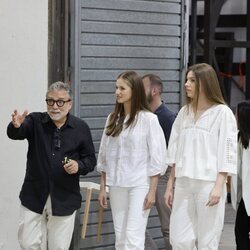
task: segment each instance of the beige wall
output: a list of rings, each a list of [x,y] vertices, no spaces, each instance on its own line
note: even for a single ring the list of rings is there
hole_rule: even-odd
[[[17,238],[18,219],[19,211],[19,200],[18,196],[23,179],[25,170],[25,160],[27,148],[27,141],[13,141],[7,138],[6,133],[6,127],[10,119],[12,110],[16,108],[21,111],[27,108],[30,112],[35,111],[45,110],[44,98],[47,87],[47,42],[48,37],[47,33],[48,21],[48,4],[46,0],[1,0],[0,15],[0,32],[1,36],[0,43],[0,81],[1,85],[0,98],[0,112],[1,116],[0,123],[0,152],[1,156],[0,173],[0,250],[4,250],[19,249]]]

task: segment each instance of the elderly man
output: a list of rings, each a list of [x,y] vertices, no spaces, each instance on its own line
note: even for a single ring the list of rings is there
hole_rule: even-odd
[[[28,139],[28,147],[26,173],[20,194],[21,206],[18,236],[21,248],[24,249],[41,249],[42,244],[48,245],[49,249],[65,250],[69,249],[74,227],[74,223],[76,211],[81,205],[81,197],[79,185],[79,176],[84,175],[93,170],[96,164],[95,152],[89,128],[86,122],[68,113],[72,106],[72,98],[70,88],[68,84],[61,82],[51,84],[46,94],[47,112],[42,113],[38,112],[28,114],[26,110],[22,115],[15,109],[12,115],[12,120],[8,126],[7,131],[9,138],[16,140]],[[47,237],[47,243],[43,242]]]

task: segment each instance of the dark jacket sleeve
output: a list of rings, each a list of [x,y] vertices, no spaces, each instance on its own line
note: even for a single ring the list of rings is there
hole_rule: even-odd
[[[90,172],[93,171],[96,165],[96,160],[95,151],[94,147],[90,130],[87,124],[85,122],[83,129],[83,133],[84,139],[81,146],[80,155],[80,159],[78,160],[79,170],[79,174],[84,175],[85,175]]]
[[[22,140],[28,138],[29,135],[32,129],[33,125],[32,120],[30,116],[27,116],[24,121],[19,128],[15,128],[12,123],[13,122],[10,122],[7,128],[7,134],[10,139],[17,140]]]

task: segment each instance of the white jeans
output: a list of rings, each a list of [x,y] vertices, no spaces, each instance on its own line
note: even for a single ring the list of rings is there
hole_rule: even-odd
[[[143,206],[144,200],[149,190],[149,186],[145,186],[133,187],[110,187],[109,192],[113,219],[116,238],[116,242],[115,245],[117,250],[144,250],[145,233],[147,224],[148,217],[150,210],[143,210]]]
[[[174,250],[218,250],[219,242],[224,222],[224,217],[226,193],[226,184],[219,203],[217,205],[210,207],[206,206],[211,191],[214,186],[215,182],[206,181],[189,179],[189,178],[182,177],[176,179],[173,206],[170,219],[170,241]]]
[[[18,238],[20,245],[23,250],[47,250],[47,245],[49,250],[68,250],[70,245],[74,227],[75,216],[76,212],[69,216],[53,216],[51,208],[51,200],[49,196],[44,208],[43,214],[39,214],[31,211],[25,207],[21,205],[20,212],[20,218],[18,234]]]

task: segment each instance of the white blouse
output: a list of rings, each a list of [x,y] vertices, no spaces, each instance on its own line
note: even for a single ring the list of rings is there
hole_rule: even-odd
[[[247,149],[243,148],[242,144],[240,143],[239,142],[238,149],[238,171],[237,176],[233,176],[231,184],[231,188],[232,204],[235,209],[237,209],[237,206],[240,201],[241,198],[243,198],[245,206],[248,216],[250,216],[250,144]]]
[[[203,180],[212,181],[216,180],[218,172],[226,172],[235,174],[237,170],[237,129],[236,120],[231,110],[225,105],[219,104],[221,105],[214,105],[208,109],[195,122],[195,116],[193,111],[185,106],[180,110],[176,119],[173,125],[169,141],[167,163],[170,165],[175,164],[175,177],[186,177]]]
[[[130,187],[134,186],[149,185],[150,177],[159,174],[164,174],[166,170],[166,144],[164,134],[156,115],[150,112],[144,111],[140,111],[136,117],[136,123],[128,128],[124,127],[118,137],[107,136],[105,133],[105,128],[102,136],[97,163],[97,171],[106,173],[106,184],[110,186]],[[108,118],[105,127],[106,129],[109,117]],[[127,121],[128,117],[124,120]]]

